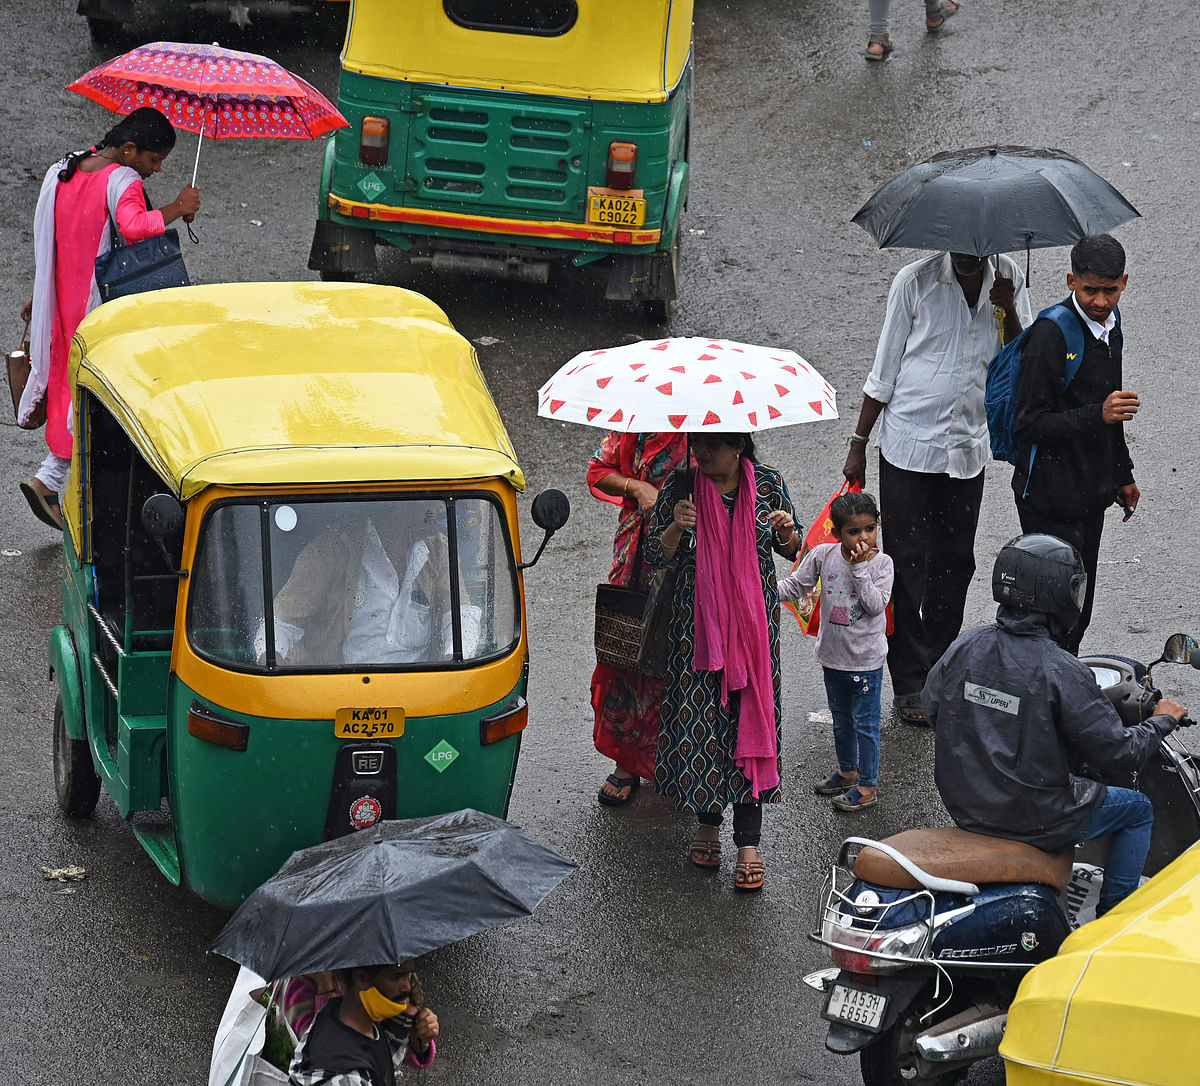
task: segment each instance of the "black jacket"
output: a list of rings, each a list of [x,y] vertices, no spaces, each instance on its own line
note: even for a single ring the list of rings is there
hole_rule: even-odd
[[[935,779],[943,802],[958,827],[974,832],[1021,841],[1052,852],[1071,848],[1105,796],[1105,785],[1073,773],[1073,767],[1084,761],[1100,770],[1139,770],[1175,725],[1174,719],[1164,714],[1127,728],[1097,684],[1091,668],[1053,642],[1044,615],[1021,613],[1001,606],[995,625],[974,629],[960,636],[928,674],[922,701],[935,738]]]
[[[1060,389],[1066,361],[1066,342],[1058,326],[1046,318],[1033,323],[1023,348],[1014,419],[1014,433],[1019,445],[1012,485],[1018,500],[1042,515],[1062,519],[1101,512],[1116,500],[1118,487],[1133,483],[1133,467],[1121,423],[1105,424],[1102,418],[1102,404],[1110,393],[1122,388],[1122,335],[1119,327],[1111,331],[1108,345],[1093,336],[1068,297],[1062,304],[1078,319],[1084,335],[1084,358],[1077,374],[1065,390]],[[1039,445],[1031,475],[1028,470],[1030,446]]]

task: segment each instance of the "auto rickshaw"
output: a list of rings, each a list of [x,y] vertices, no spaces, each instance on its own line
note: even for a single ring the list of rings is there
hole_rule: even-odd
[[[524,478],[471,346],[432,301],[400,288],[351,284],[245,283],[175,288],[108,302],[83,320],[71,349],[75,450],[65,502],[63,622],[50,635],[50,667],[59,687],[54,720],[54,773],[59,805],[70,816],[90,815],[102,784],[164,876],[214,903],[233,907],[280,866],[292,851],[379,821],[472,807],[502,817],[507,811],[527,709],[528,644],[517,503]],[[533,500],[533,517],[549,538],[569,514],[565,496],[548,490]]]
[[[640,302],[649,318],[662,322],[677,285],[680,218],[688,197],[693,0],[511,0],[503,4],[474,0],[352,0],[342,58],[338,107],[350,123],[325,148],[317,223],[308,266],[328,279],[346,279],[376,271],[375,244],[395,245],[413,265],[545,283],[552,263],[608,264],[607,298]]]

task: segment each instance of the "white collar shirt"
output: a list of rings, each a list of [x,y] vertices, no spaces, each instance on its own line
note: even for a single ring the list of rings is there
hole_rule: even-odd
[[[885,404],[878,430],[878,445],[888,462],[901,469],[965,479],[977,477],[991,454],[983,398],[988,365],[1002,347],[998,322],[988,299],[994,281],[992,261],[987,260],[976,311],[972,315],[947,253],[925,258],[903,267],[892,283],[874,365],[864,385],[864,394]],[[1015,310],[1024,329],[1034,320],[1023,273],[1011,258],[1000,256],[1000,273],[1013,281]]]
[[[1110,312],[1104,324],[1099,323],[1093,320],[1081,309],[1074,293],[1072,291],[1071,300],[1075,310],[1083,321],[1093,337],[1107,345],[1109,341],[1109,334],[1116,325],[1116,317],[1115,312]]]

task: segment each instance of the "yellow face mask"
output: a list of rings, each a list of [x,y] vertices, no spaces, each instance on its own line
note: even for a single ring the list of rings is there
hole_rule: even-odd
[[[359,998],[368,1016],[376,1023],[403,1013],[407,1010],[408,1002],[396,1002],[389,999],[380,992],[377,987],[373,987],[360,991]]]

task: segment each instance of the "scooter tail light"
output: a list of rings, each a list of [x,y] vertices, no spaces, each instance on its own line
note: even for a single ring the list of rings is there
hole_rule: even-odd
[[[925,924],[913,924],[894,929],[860,928],[845,926],[835,917],[826,916],[822,926],[822,941],[827,945],[832,962],[842,970],[858,974],[873,974],[893,972],[912,964],[919,956],[926,941],[928,930]]]
[[[247,749],[250,726],[244,723],[226,720],[214,714],[196,701],[190,707],[188,713],[188,731],[189,735],[214,745],[241,752]]]
[[[528,721],[528,703],[524,698],[518,697],[516,702],[498,713],[481,719],[480,734],[481,745],[493,744],[518,733],[526,728]]]
[[[615,141],[610,143],[606,173],[606,184],[609,189],[624,190],[633,189],[636,184],[636,173],[638,149],[636,144],[629,142]]]
[[[375,166],[387,165],[388,157],[390,122],[385,118],[374,116],[363,116],[360,132],[360,160],[364,165]]]

